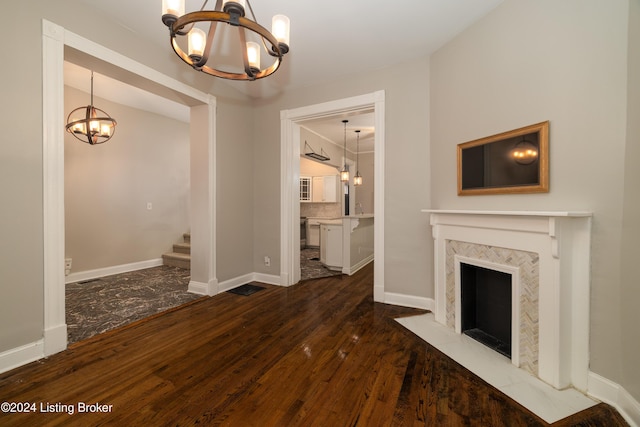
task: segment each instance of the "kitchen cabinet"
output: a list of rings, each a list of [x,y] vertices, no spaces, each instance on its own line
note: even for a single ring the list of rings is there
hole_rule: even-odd
[[[312,177],[302,176],[300,178],[300,202],[312,202]]]
[[[320,223],[320,260],[323,265],[332,270],[342,271],[343,262],[343,227],[341,221],[339,224],[336,220],[336,223]]]
[[[338,175],[330,175],[328,176],[314,176],[312,179],[312,201],[318,203],[338,203]]]

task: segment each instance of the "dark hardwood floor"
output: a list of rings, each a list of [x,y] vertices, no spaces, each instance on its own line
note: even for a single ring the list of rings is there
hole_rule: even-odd
[[[0,413],[0,426],[74,425],[85,426],[112,425],[122,426],[207,425],[244,426],[399,426],[418,425],[441,426],[542,426],[546,423],[396,323],[393,318],[422,313],[422,311],[372,302],[373,269],[371,264],[352,277],[343,276],[307,281],[289,288],[265,285],[266,289],[247,297],[227,293],[195,301],[179,308],[75,344],[65,352],[0,375],[0,402],[36,403],[36,413]],[[617,412],[605,404],[601,404],[554,424],[558,426],[626,426]],[[77,412],[86,404],[99,403],[108,412]],[[72,408],[74,414],[54,412]]]

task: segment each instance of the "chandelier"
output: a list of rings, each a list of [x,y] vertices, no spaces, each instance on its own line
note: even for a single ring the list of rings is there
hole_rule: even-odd
[[[344,160],[344,166],[342,170],[340,172],[340,178],[341,182],[348,182],[349,180],[349,169],[347,164],[346,143],[346,126],[348,122],[348,120],[344,119],[346,120],[341,120],[344,125],[344,156],[343,154]]]
[[[356,162],[356,173],[354,177],[354,186],[358,186],[362,185],[363,181],[363,179],[359,171],[359,138],[360,130],[355,130],[357,137],[357,141]]]
[[[515,146],[511,153],[511,155],[515,161],[517,163],[521,165],[528,165],[533,163],[538,157],[538,151],[537,147],[523,136],[522,141],[518,142]]]
[[[289,19],[283,15],[275,15],[272,20],[272,32],[258,24],[249,0],[217,0],[214,10],[205,10],[208,0],[204,1],[200,11],[185,13],[185,0],[163,0],[163,10],[162,21],[169,28],[171,45],[176,54],[186,63],[197,70],[221,78],[236,80],[254,80],[266,77],[274,73],[280,65],[283,57],[289,50]],[[218,40],[214,37],[218,28],[218,23],[225,23],[237,29],[242,67],[238,57],[231,69],[223,70],[220,64],[208,64],[212,51],[221,49],[214,42],[224,39],[226,34],[219,32]],[[262,66],[260,54],[263,49],[271,58],[269,65]],[[247,6],[251,16],[250,20],[245,13],[245,5]],[[197,25],[199,25],[209,26],[207,33]],[[186,44],[186,53],[183,48]]]
[[[66,130],[79,140],[94,145],[104,143],[110,139],[114,134],[116,123],[115,119],[111,118],[107,113],[100,109],[94,107],[93,102],[93,70],[91,73],[91,95],[90,106],[76,108],[68,115],[67,120]]]

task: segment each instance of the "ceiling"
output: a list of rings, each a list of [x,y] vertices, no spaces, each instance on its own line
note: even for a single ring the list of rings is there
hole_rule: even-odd
[[[378,69],[430,55],[445,43],[498,5],[503,0],[396,0],[392,1],[370,0],[325,0],[318,2],[295,0],[253,0],[251,4],[259,23],[270,29],[271,17],[278,13],[286,14],[291,20],[290,52],[285,56],[281,67],[273,76],[253,82],[227,82],[250,96],[259,97],[269,96],[291,89],[333,81],[347,75],[354,75],[366,70]],[[170,50],[168,30],[161,21],[162,0],[80,0],[114,19],[123,27],[139,37]],[[186,0],[186,12],[199,10],[203,3],[198,0]],[[215,4],[213,0],[205,8],[212,9]],[[174,61],[181,62],[176,55]]]
[[[332,142],[336,145],[343,148],[345,139],[345,126],[341,120],[348,120],[346,127],[346,132],[347,150],[356,153],[358,142],[355,130],[360,130],[359,149],[360,152],[374,152],[374,137],[375,133],[374,122],[374,115],[373,111],[358,112],[329,117],[325,117],[309,120],[299,124],[303,127]]]
[[[252,82],[226,82],[248,96],[257,98],[273,96],[293,89],[334,81],[346,76],[359,74],[364,70],[374,70],[428,56],[469,26],[500,4],[504,0],[395,0],[389,3],[378,0],[325,0],[321,2],[311,2],[296,0],[253,0],[252,7],[258,22],[269,29],[272,15],[279,13],[287,15],[291,21],[290,52],[284,57],[282,66],[273,76]],[[162,0],[79,0],[109,16],[136,36],[170,50],[168,30],[161,21]],[[341,145],[345,136],[341,116],[304,123],[304,126]],[[373,147],[373,114],[365,114],[361,116],[343,117],[350,120],[348,127],[351,132],[356,126],[361,128],[361,150],[366,151]],[[198,10],[203,6],[200,0],[186,0],[186,12]],[[355,133],[349,146],[350,151],[355,151]],[[215,2],[211,0],[205,9],[213,9]],[[406,70],[409,76],[417,70]],[[181,62],[176,55],[174,61]]]

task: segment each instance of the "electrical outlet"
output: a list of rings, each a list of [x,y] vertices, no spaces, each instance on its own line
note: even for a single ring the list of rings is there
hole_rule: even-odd
[[[270,258],[269,256],[265,256],[264,258],[264,262],[265,266],[270,266],[271,262]]]
[[[72,265],[72,258],[65,258],[65,276],[69,275],[71,271]]]
[[[147,202],[147,210],[152,210],[153,207],[151,202]]]

